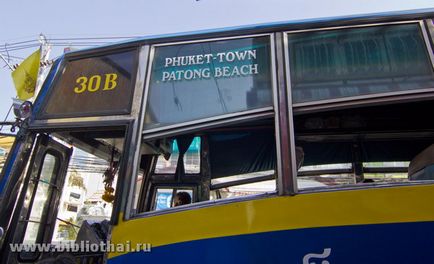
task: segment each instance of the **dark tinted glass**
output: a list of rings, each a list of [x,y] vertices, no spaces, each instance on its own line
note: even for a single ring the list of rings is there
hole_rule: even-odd
[[[405,24],[403,25],[379,26],[371,27],[297,33],[288,35],[290,65],[293,103],[300,103],[321,100],[372,94],[434,87],[434,78],[433,69],[421,31],[418,24]]]
[[[272,89],[270,63],[270,50],[269,37],[261,37],[177,45],[156,47],[151,76],[145,120],[145,129],[153,128],[237,112],[272,106]]]
[[[131,104],[134,83],[133,83],[136,70],[137,51],[135,50],[118,53],[69,61],[58,78],[53,87],[51,87],[52,92],[43,111],[43,116],[51,117],[95,116],[109,114],[122,114],[129,113]]]

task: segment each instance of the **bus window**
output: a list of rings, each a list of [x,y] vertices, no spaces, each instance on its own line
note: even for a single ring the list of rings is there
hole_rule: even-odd
[[[53,181],[59,167],[59,159],[57,156],[47,153],[44,158],[42,168],[39,176],[33,203],[25,233],[23,243],[30,244],[39,242],[38,237],[41,231],[44,227],[42,223],[44,215],[42,214],[47,214],[47,209],[48,211],[50,197],[53,191]]]
[[[363,163],[364,171],[365,171],[364,176],[365,181],[378,182],[404,182],[408,180],[408,173],[406,173],[410,163],[409,161],[396,161],[392,162],[373,162]],[[385,168],[390,168],[389,172],[380,171]]]
[[[410,162],[423,150],[434,143],[434,134],[426,131],[433,131],[433,123],[414,117],[423,116],[430,111],[433,101],[412,103],[404,103],[382,106],[374,106],[296,115],[294,119],[296,146],[302,149],[304,154],[301,166],[298,170],[298,189],[334,187],[358,184],[373,183],[390,184],[408,182],[409,178],[408,172]]]
[[[200,131],[200,135],[190,134],[148,141],[144,141],[141,148],[142,152],[141,170],[148,171],[147,179],[141,182],[142,186],[135,185],[136,190],[141,189],[140,195],[137,201],[137,205],[133,205],[132,214],[155,210],[167,209],[173,206],[174,196],[180,192],[188,192],[193,204],[199,202],[275,192],[276,188],[276,151],[274,131],[274,123],[271,118],[260,122],[241,124],[223,127],[219,127]],[[155,165],[142,161],[148,156],[155,156]],[[161,164],[170,161],[170,170],[163,170]],[[170,156],[168,160],[163,158]],[[177,158],[171,161],[173,157]]]
[[[300,189],[316,187],[330,186],[337,185],[352,184],[356,183],[355,179],[352,174],[352,163],[341,163],[339,164],[333,164],[311,165],[303,166],[298,170],[299,174],[298,175],[303,177],[299,181],[299,187]]]
[[[214,197],[217,199],[234,197],[273,192],[276,190],[276,162],[274,129],[270,128],[243,130],[210,134],[209,138],[211,177],[211,182],[210,189],[218,193]]]
[[[200,173],[200,167],[200,137],[195,137],[186,153],[184,155],[184,167],[186,173]],[[159,174],[170,173],[175,173],[176,167],[178,161],[179,153],[178,145],[176,139],[173,142],[170,157],[166,159],[165,155],[160,155],[156,164],[155,173]]]
[[[155,211],[166,209],[173,207],[175,207],[174,202],[174,197],[179,193],[186,193],[189,195],[190,201],[193,200],[193,190],[191,189],[179,188],[157,188],[155,197],[154,201],[153,210],[157,210]]]
[[[158,156],[157,165],[156,163],[155,173],[159,174],[174,173],[175,173],[178,159],[179,155],[179,152],[175,152],[173,151],[168,159],[163,155]],[[175,143],[174,146],[176,143],[175,141]]]
[[[338,29],[288,33],[289,58],[290,62],[292,96],[294,104],[330,99],[342,98],[380,93],[386,93],[417,89],[432,88],[434,84],[434,72],[420,26],[417,22],[410,24],[402,24]]]
[[[275,170],[269,170],[260,172],[230,176],[222,178],[212,179],[211,182],[211,188],[214,192],[212,197],[209,199],[214,200],[225,198],[237,197],[241,196],[273,192],[276,190],[276,183],[274,179],[275,175]]]
[[[151,73],[146,108],[145,129],[159,128],[164,126],[180,124],[189,121],[197,121],[202,119],[270,107],[272,106],[271,59],[270,36],[259,36],[238,39],[211,41],[205,41],[186,44],[177,44],[158,46],[154,47],[155,56],[151,68]]]
[[[123,131],[99,131],[97,132],[88,132],[58,133],[57,136],[63,140],[70,142],[74,149],[68,169],[59,205],[59,210],[56,219],[56,223],[52,237],[52,241],[57,243],[75,241],[80,232],[80,228],[85,221],[90,225],[95,223],[99,223],[110,220],[112,214],[114,198],[117,189],[117,173],[123,147]],[[112,167],[116,173],[113,175],[107,173]],[[114,138],[113,135],[119,135]]]
[[[156,194],[155,201],[155,205],[153,206],[154,210],[159,210],[166,209],[171,207],[173,194],[174,189],[170,188],[158,188]]]

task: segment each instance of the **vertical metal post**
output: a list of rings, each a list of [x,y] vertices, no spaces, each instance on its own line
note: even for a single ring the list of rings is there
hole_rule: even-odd
[[[132,132],[128,136],[131,140],[125,140],[125,144],[129,143],[128,150],[130,151],[123,153],[128,157],[128,161],[132,161],[132,165],[127,167],[128,169],[125,174],[126,176],[125,187],[122,191],[123,202],[120,207],[124,210],[123,220],[129,220],[131,213],[131,208],[134,190],[135,190],[136,178],[138,174],[140,161],[140,151],[144,118],[144,99],[143,99],[145,87],[147,68],[148,64],[150,46],[144,46],[140,48],[139,57],[139,62],[135,87],[135,91],[132,115],[136,118],[133,123],[128,129]]]
[[[296,174],[295,146],[294,141],[293,128],[292,105],[287,76],[289,79],[289,71],[286,66],[285,55],[285,50],[284,33],[275,33],[275,51],[277,78],[277,99],[276,118],[278,122],[276,124],[276,141],[280,150],[280,155],[278,155],[278,166],[281,165],[281,177],[278,178],[278,191],[279,195],[293,195],[297,193]]]

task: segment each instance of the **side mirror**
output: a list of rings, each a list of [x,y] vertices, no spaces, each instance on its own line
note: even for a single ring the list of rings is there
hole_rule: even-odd
[[[0,240],[3,236],[4,234],[4,230],[1,226],[0,228]]]

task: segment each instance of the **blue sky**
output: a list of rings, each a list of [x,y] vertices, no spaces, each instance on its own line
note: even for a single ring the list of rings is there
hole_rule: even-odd
[[[89,0],[59,1],[49,0],[31,1],[7,0],[2,2],[1,7],[2,12],[0,26],[0,46],[10,43],[37,38],[39,33],[43,33],[48,39],[55,38],[121,36],[141,36],[199,30],[262,23],[324,17],[415,9],[424,8],[434,8],[434,0],[325,0],[199,0],[160,0],[156,1],[132,0],[115,1],[111,0]],[[4,119],[14,96],[15,92],[9,70],[0,60],[0,121]],[[25,57],[31,54],[35,48],[12,53],[16,56]],[[52,50],[51,57],[55,57],[61,54],[62,48]]]

